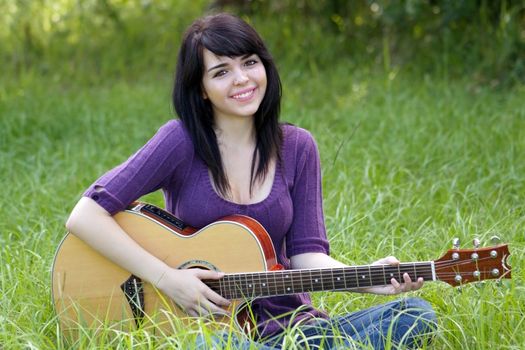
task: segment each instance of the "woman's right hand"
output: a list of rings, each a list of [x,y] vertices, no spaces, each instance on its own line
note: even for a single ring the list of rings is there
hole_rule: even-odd
[[[221,306],[226,307],[230,305],[230,302],[215,292],[202,281],[204,279],[208,280],[213,279],[217,280],[223,277],[224,273],[201,269],[178,269],[168,268],[156,284],[156,287],[173,300],[190,316],[201,316],[213,313],[228,313]]]

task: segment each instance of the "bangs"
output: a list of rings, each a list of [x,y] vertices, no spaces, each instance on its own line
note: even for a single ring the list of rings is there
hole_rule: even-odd
[[[215,21],[220,23],[214,23],[202,31],[202,35],[200,39],[202,47],[200,49],[205,48],[219,56],[240,56],[248,54],[253,54],[264,55],[265,47],[260,36],[250,26],[245,23],[240,21],[232,23],[231,20],[224,24],[219,21]]]

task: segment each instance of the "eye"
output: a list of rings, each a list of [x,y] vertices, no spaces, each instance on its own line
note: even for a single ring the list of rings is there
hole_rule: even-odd
[[[225,70],[221,70],[217,71],[213,76],[214,78],[216,77],[220,77],[226,74],[228,72]]]
[[[258,63],[258,61],[254,59],[248,59],[245,63],[246,66],[252,66]]]

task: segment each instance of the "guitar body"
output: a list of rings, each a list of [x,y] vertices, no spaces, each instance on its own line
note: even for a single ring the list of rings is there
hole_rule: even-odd
[[[147,283],[143,282],[101,255],[75,236],[69,233],[63,240],[56,253],[52,274],[52,289],[54,305],[62,326],[66,330],[73,330],[80,325],[95,328],[104,325],[112,325],[128,330],[141,324],[145,326],[152,324],[167,329],[173,328],[173,322],[189,322],[193,321],[184,312],[167,297]],[[201,268],[231,273],[247,271],[266,271],[279,268],[276,262],[275,253],[269,235],[256,220],[243,216],[230,216],[198,230],[188,227],[166,212],[150,205],[135,203],[127,210],[116,214],[114,218],[127,234],[145,249],[173,268]],[[234,300],[228,310],[241,319],[231,319],[224,315],[213,315],[214,321],[229,323],[234,322],[243,328],[246,315],[240,311],[243,300]]]

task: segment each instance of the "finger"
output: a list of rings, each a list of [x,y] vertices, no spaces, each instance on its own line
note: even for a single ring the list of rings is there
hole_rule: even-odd
[[[396,291],[401,289],[401,284],[394,278],[392,278],[391,281],[391,283],[393,287]]]
[[[219,279],[223,277],[224,275],[224,273],[215,271],[200,269],[196,269],[196,273],[195,276],[202,280],[203,279]]]
[[[186,312],[189,316],[194,317],[198,317],[199,315],[199,314],[196,310],[192,309],[187,309]]]
[[[229,313],[225,310],[219,307],[213,303],[206,299],[204,299],[199,303],[198,308],[199,312],[201,316],[205,315],[214,314],[227,314]]]
[[[419,277],[417,281],[417,282],[414,283],[415,287],[414,290],[418,290],[418,289],[422,288],[424,281],[425,280],[421,277]]]
[[[228,306],[232,303],[229,300],[223,297],[208,287],[207,289],[204,293],[205,297],[215,304],[221,306]]]
[[[206,301],[205,306],[207,310],[211,313],[218,314],[225,314],[230,315],[230,314],[229,310],[226,310],[209,301]]]
[[[392,256],[389,256],[385,259],[387,259],[389,265],[399,265],[400,263],[400,262],[396,257]]]

